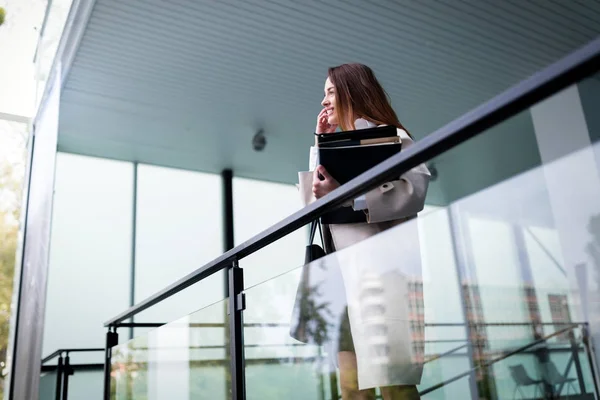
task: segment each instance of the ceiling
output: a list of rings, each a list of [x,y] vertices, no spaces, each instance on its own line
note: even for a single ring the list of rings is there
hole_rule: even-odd
[[[236,1],[146,0],[142,1],[96,0],[63,87],[60,122],[59,150],[68,152],[210,172],[231,168],[237,176],[292,183],[296,181],[296,170],[305,169],[328,67],[347,62],[362,62],[372,67],[390,95],[401,120],[417,138],[422,137],[600,35],[600,1],[443,0],[439,1],[339,1],[283,2],[263,0]],[[467,154],[478,154],[484,164],[491,159],[490,150],[500,154],[504,140],[479,140]],[[501,128],[516,134],[533,129],[529,117],[520,117]],[[268,144],[263,152],[253,151],[250,140],[258,129],[264,129]],[[439,205],[459,195],[449,195],[443,185],[433,184],[431,196]],[[540,156],[534,149],[523,153],[522,167],[537,165]],[[505,163],[489,162],[490,174],[500,178],[515,171],[503,170]]]

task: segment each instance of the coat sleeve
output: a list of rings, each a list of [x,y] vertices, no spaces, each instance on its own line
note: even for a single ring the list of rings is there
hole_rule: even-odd
[[[401,176],[399,180],[395,180],[384,184],[366,193],[367,219],[369,223],[375,223],[394,220],[414,216],[424,208],[425,200],[430,178],[430,172],[424,164],[420,164]],[[399,129],[399,134],[401,137],[403,148],[408,148],[414,143],[405,131]]]

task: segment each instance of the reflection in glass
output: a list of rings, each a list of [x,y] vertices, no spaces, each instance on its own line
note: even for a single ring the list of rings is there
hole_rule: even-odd
[[[423,255],[423,278],[402,279],[396,254],[405,226],[399,226],[360,243],[311,263],[308,297],[313,315],[307,316],[314,324],[308,331],[307,345],[290,338],[289,328],[302,267],[248,289],[247,301],[250,306],[245,312],[246,368],[247,395],[249,399],[274,398],[335,398],[340,394],[337,353],[342,337],[348,286],[362,286],[361,308],[370,315],[385,310],[390,301],[378,301],[387,284],[405,299],[407,313],[402,317],[409,324],[397,324],[398,318],[391,318],[394,324],[375,318],[365,320],[363,339],[367,345],[375,344],[368,360],[371,364],[390,361],[392,348],[411,346],[411,354],[423,354],[417,361],[425,364],[420,389],[430,399],[471,398],[473,380],[476,398],[504,398],[515,390],[529,398],[535,394],[568,393],[592,392],[593,388],[592,374],[585,334],[587,324],[574,321],[567,297],[559,292],[538,300],[535,294],[543,288],[513,280],[476,279],[465,277],[459,286],[457,278],[440,281],[444,274],[454,275],[456,271],[452,251],[444,262],[434,263],[436,254]],[[447,208],[427,213],[412,223],[418,223],[422,230],[423,250],[430,247],[443,252],[448,243],[451,228]],[[354,279],[344,270],[351,260],[364,253],[378,254],[378,267],[370,268],[371,278]],[[482,231],[474,242],[481,246],[507,246],[510,241],[486,242],[487,235],[515,234],[491,222],[489,230]],[[540,381],[537,385],[525,385],[524,371],[533,380]],[[516,267],[520,265],[514,258],[501,265]],[[465,306],[463,319],[460,296]],[[487,265],[480,258],[478,268]]]
[[[248,398],[336,398],[340,394],[337,353],[340,346],[356,346],[356,338],[362,341],[367,353],[363,362],[373,374],[405,374],[425,364],[421,386],[426,388],[459,371],[468,370],[465,329],[458,304],[436,318],[433,312],[435,301],[426,306],[427,289],[440,282],[422,278],[419,274],[410,275],[410,269],[404,271],[401,266],[414,264],[398,262],[397,252],[402,251],[397,244],[407,231],[412,231],[412,221],[314,262],[310,266],[310,291],[306,294],[313,306],[311,310],[316,314],[304,316],[314,323],[306,345],[291,338],[289,328],[301,269],[297,269],[251,288],[247,292],[247,304],[260,304],[260,307],[249,307],[245,312],[245,328]],[[346,312],[348,287],[353,287],[360,292],[358,308],[366,317],[352,344],[344,343],[349,321]],[[354,275],[347,270],[347,264],[360,269],[360,263],[349,264],[348,260],[360,260],[358,254],[377,254],[376,263],[362,264],[370,266],[368,279],[357,270]],[[436,222],[444,221],[445,210],[428,213],[417,222],[422,226],[431,226]],[[465,382],[457,382],[440,391],[453,396],[463,396],[469,391]],[[437,244],[435,238],[446,238],[442,228],[422,242],[430,246]],[[456,291],[447,289],[449,306],[458,302]],[[279,377],[265,392],[264,382],[273,374]],[[425,276],[430,275],[432,271],[423,271]],[[440,265],[433,265],[433,273]],[[273,366],[259,365],[267,362]]]
[[[600,148],[591,132],[583,129],[586,121],[571,88],[435,159],[439,174],[430,191],[429,203],[438,205],[422,212],[417,220],[410,221],[310,264],[310,283],[304,295],[307,299],[308,339],[303,343],[292,338],[289,331],[299,281],[306,266],[249,288],[246,318],[247,395],[249,399],[276,398],[339,398],[341,381],[337,351],[344,342],[345,324],[351,323],[352,347],[366,349],[363,363],[356,368],[377,375],[377,363],[397,364],[393,352],[402,349],[397,358],[424,364],[419,392],[427,399],[487,399],[592,397],[596,390],[595,357],[600,330],[593,317],[599,314],[600,236],[600,177],[597,158]],[[416,225],[419,232],[419,252],[403,251]],[[346,306],[354,302],[355,318],[346,319]],[[421,262],[406,260],[407,254],[415,254]],[[423,274],[410,268],[420,264]]]

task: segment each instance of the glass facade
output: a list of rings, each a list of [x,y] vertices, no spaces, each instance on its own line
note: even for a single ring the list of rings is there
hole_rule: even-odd
[[[135,271],[135,304],[164,288],[166,282],[173,283],[223,253],[223,235],[221,185],[221,179],[218,175],[143,165],[137,165],[137,205],[135,238],[136,244]],[[189,314],[224,297],[224,283],[222,274],[217,274],[143,313],[135,318],[140,322],[168,322]]]
[[[56,175],[49,272],[43,350],[44,357],[61,348],[87,348],[104,347],[104,333],[98,330],[102,322],[129,305],[131,244],[133,169],[130,163],[59,153],[57,157]]]
[[[302,207],[297,188],[293,185],[281,184],[241,178],[234,178],[233,183],[234,217],[234,236],[236,245],[240,244],[285,218]],[[240,264],[245,270],[244,282],[247,287],[270,278],[286,271],[289,267],[289,260],[304,261],[304,247],[307,239],[305,230],[298,230],[242,260]]]
[[[222,253],[221,182],[220,176],[62,153],[58,153],[57,160],[49,278],[43,349],[44,357],[59,349],[103,347],[105,338],[102,325],[108,318],[159,290],[168,282],[174,282]],[[217,274],[136,317],[136,321],[155,323],[171,321],[224,298],[223,274]],[[69,395],[101,399],[101,370],[84,372],[98,390],[86,386],[79,372],[69,379]],[[71,353],[71,365],[97,365],[102,363],[102,354],[97,352]],[[55,373],[44,374],[39,396],[54,396],[47,389],[55,385]],[[131,334],[140,335],[147,332],[148,328],[138,328],[120,336],[125,342]],[[55,358],[45,365],[56,365]]]

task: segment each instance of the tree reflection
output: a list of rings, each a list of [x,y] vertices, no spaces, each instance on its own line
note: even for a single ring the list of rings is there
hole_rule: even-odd
[[[333,325],[328,321],[334,316],[329,308],[330,303],[326,301],[321,301],[323,296],[321,288],[322,283],[311,285],[301,285],[298,292],[299,300],[297,305],[299,316],[298,327],[296,331],[296,337],[300,340],[306,343],[313,343],[318,345],[322,345],[330,339],[329,328]]]

